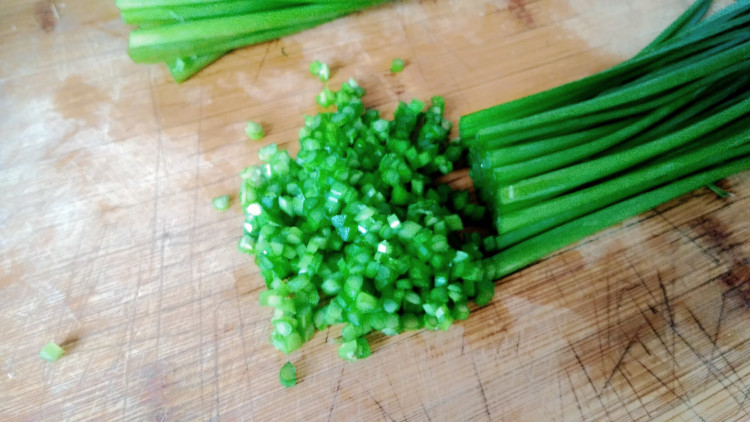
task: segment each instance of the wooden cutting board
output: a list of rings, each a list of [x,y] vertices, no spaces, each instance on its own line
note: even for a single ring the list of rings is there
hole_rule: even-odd
[[[407,0],[352,16],[295,36],[234,52],[183,85],[173,84],[162,67],[132,65],[126,54],[127,32],[111,2],[2,0],[0,14],[0,421],[153,420],[186,421],[231,420],[432,420],[592,421],[611,420],[750,420],[750,174],[744,173],[719,184],[734,195],[723,200],[703,189],[598,234],[498,283],[495,300],[446,332],[420,332],[373,340],[374,355],[358,363],[345,363],[336,356],[336,330],[319,333],[300,351],[285,357],[268,344],[270,310],[256,304],[263,283],[250,259],[235,250],[243,219],[237,204],[224,214],[211,208],[211,197],[238,191],[238,171],[257,161],[257,149],[273,141],[292,149],[304,114],[315,114],[314,96],[322,87],[305,69],[318,58],[332,65],[334,86],[353,76],[369,91],[365,105],[391,112],[398,100],[444,94],[450,118],[557,85],[603,69],[633,55],[690,4],[688,0]],[[297,366],[300,384],[286,391],[278,383],[278,369],[289,359]],[[55,364],[37,358],[42,346],[53,339],[69,352]],[[246,140],[242,130],[248,118],[261,122],[269,134],[260,144]],[[393,76],[387,70],[394,56],[407,60],[404,72]]]

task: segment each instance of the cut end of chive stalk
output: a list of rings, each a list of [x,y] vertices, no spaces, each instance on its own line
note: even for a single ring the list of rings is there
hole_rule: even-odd
[[[40,358],[47,361],[52,362],[59,360],[65,353],[65,352],[60,346],[53,342],[49,342],[48,344],[44,346],[40,353]]]
[[[318,77],[321,81],[325,82],[329,80],[330,76],[330,69],[328,65],[318,60],[316,60],[310,64],[309,69],[310,73],[314,76]]]
[[[214,208],[219,211],[226,211],[230,206],[230,199],[229,195],[224,195],[217,197],[213,198],[212,203]]]
[[[258,123],[252,121],[248,121],[247,126],[245,130],[246,135],[252,140],[260,140],[265,136],[264,131],[262,126]]]
[[[291,362],[288,362],[282,366],[280,372],[280,379],[281,385],[287,388],[295,386],[297,382],[296,369]]]
[[[401,72],[404,68],[405,63],[403,59],[399,58],[394,58],[391,64],[391,68],[390,69],[391,73],[397,73]]]

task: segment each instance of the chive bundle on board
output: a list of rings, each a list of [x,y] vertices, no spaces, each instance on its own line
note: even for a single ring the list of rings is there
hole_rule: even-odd
[[[140,26],[130,34],[129,53],[134,62],[141,63],[165,63],[176,82],[181,82],[233,49],[267,41],[290,35],[335,19],[385,2],[390,0],[166,0],[115,0],[125,23]]]

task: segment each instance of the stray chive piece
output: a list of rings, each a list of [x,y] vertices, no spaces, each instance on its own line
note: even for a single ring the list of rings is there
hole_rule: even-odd
[[[319,61],[320,60],[316,60],[310,64],[309,69],[310,73],[314,76],[319,77],[321,81],[325,82],[329,80],[330,76],[330,69],[328,65]]]
[[[322,92],[320,92],[316,98],[316,102],[322,107],[326,108],[334,104],[336,97],[335,93],[326,86]]]
[[[282,366],[280,372],[280,381],[282,385],[287,388],[295,386],[297,382],[296,369],[291,362],[288,362]]]
[[[41,359],[51,362],[57,361],[59,359],[63,356],[65,352],[60,346],[53,342],[49,342],[41,351],[39,355]]]
[[[215,209],[221,211],[226,211],[230,206],[230,199],[229,195],[224,195],[217,197],[213,198],[212,203]]]
[[[392,62],[391,67],[390,69],[391,73],[397,73],[401,72],[404,68],[404,63],[403,59],[398,58],[394,58]]]
[[[257,123],[252,121],[248,121],[247,126],[245,130],[247,136],[252,140],[261,140],[264,136],[264,131],[261,125]]]
[[[723,199],[728,197],[732,195],[731,193],[721,188],[715,184],[711,183],[706,186],[715,194],[720,198]]]

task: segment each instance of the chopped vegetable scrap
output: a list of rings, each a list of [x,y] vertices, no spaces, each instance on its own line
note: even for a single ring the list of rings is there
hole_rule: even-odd
[[[215,209],[221,211],[226,211],[230,206],[230,199],[229,195],[224,195],[217,197],[213,198],[212,203]]]
[[[297,385],[297,380],[296,369],[291,362],[288,362],[282,366],[280,370],[280,381],[282,385],[287,388]]]
[[[403,60],[399,58],[395,58],[392,62],[391,67],[390,69],[391,73],[397,73],[401,72],[404,68],[404,62]]]
[[[54,342],[50,342],[44,346],[39,355],[41,359],[51,362],[57,361],[63,356],[65,352],[62,347],[61,347]]]

